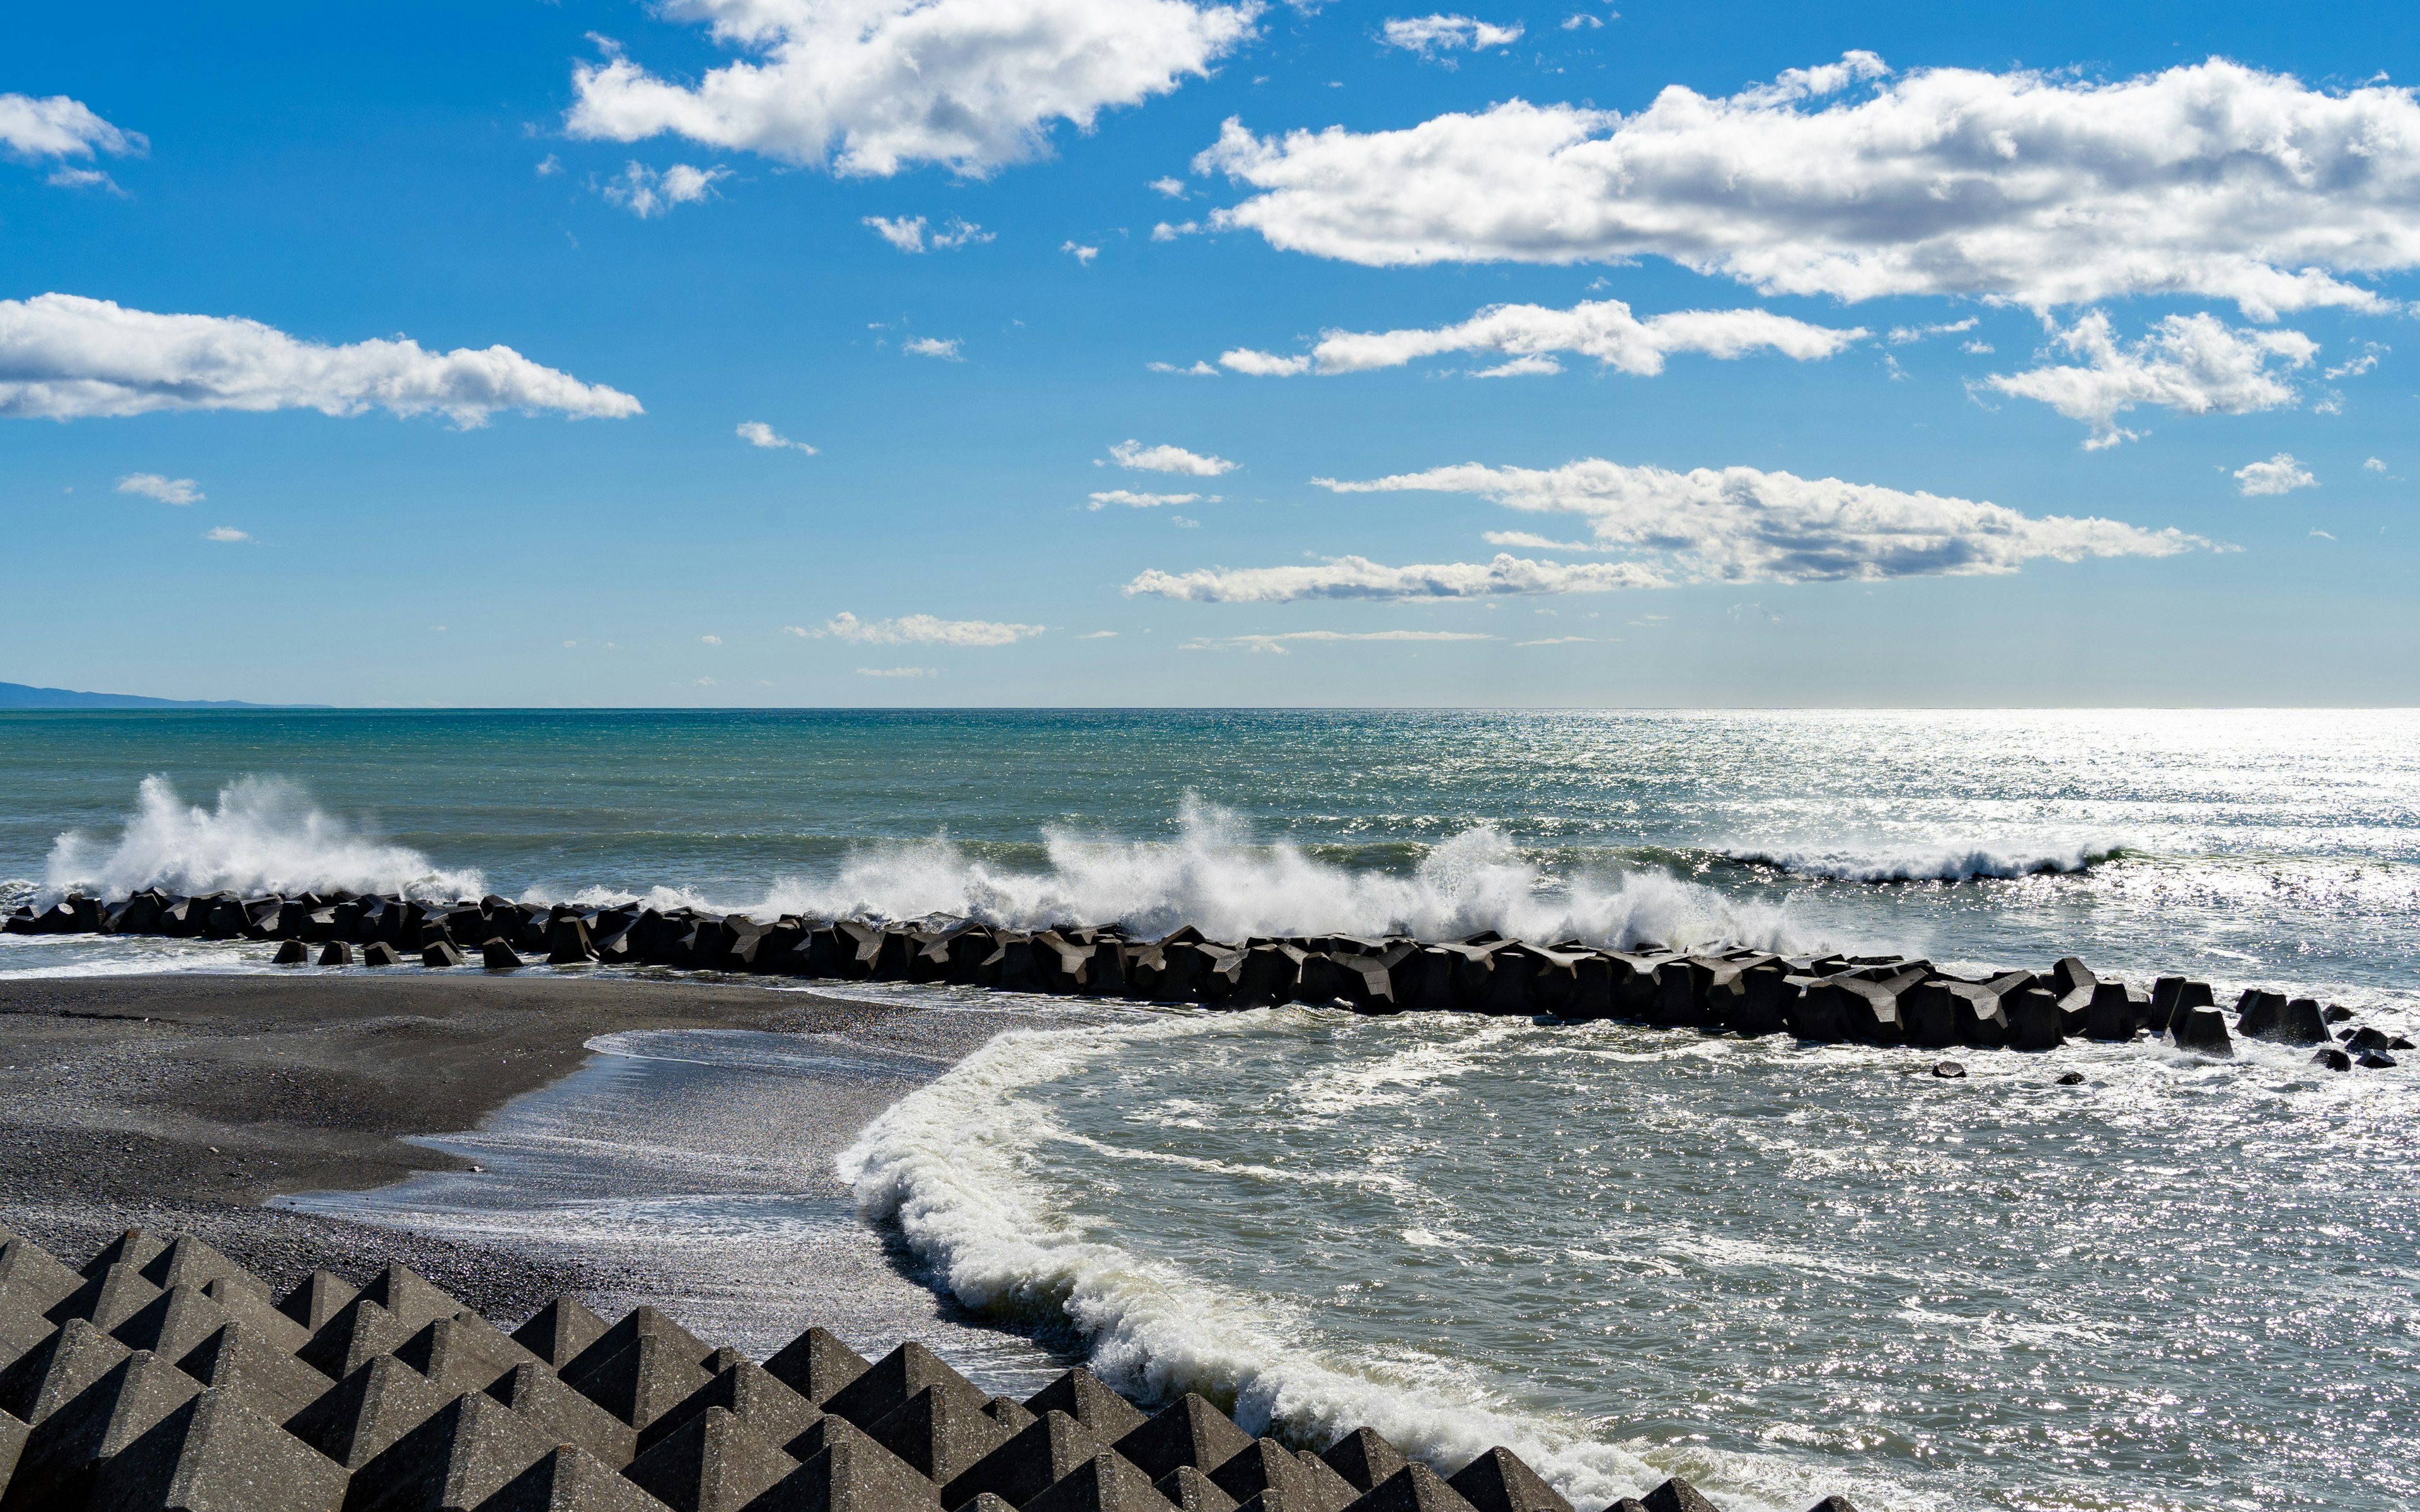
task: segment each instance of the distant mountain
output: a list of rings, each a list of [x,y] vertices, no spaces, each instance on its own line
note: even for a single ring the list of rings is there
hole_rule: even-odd
[[[329,707],[324,705],[269,705],[229,701],[183,701],[119,694],[84,692],[0,682],[0,709],[70,710],[74,709],[244,709]]]

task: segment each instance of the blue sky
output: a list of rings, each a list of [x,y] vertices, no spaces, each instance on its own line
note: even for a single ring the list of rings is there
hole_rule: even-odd
[[[480,5],[21,10],[0,67],[0,616],[8,680],[169,696],[369,704],[1945,704],[2411,702],[2420,698],[2414,493],[2420,479],[2420,108],[2408,7],[1840,7],[1199,5],[1181,0],[491,0]]]

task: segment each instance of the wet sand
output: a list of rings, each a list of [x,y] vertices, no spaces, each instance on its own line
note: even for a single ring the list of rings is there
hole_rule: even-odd
[[[404,1140],[474,1128],[508,1101],[553,1083],[587,1063],[584,1041],[603,1032],[666,1028],[737,1028],[914,1037],[912,1011],[750,985],[650,981],[535,972],[525,975],[169,976],[0,980],[0,1225],[66,1256],[83,1256],[129,1223],[196,1233],[280,1287],[321,1266],[351,1272],[394,1258],[413,1266],[490,1317],[520,1317],[560,1290],[616,1290],[623,1279],[580,1263],[261,1206],[271,1196],[307,1191],[380,1187],[423,1171],[470,1169],[471,1160]]]

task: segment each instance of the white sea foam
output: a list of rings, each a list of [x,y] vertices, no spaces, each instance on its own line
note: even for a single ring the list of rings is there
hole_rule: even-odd
[[[416,850],[378,841],[359,826],[320,810],[299,786],[278,779],[244,778],[222,788],[214,810],[183,804],[166,779],[154,775],[140,784],[135,810],[114,841],[72,830],[56,837],[39,893],[47,902],[75,889],[114,898],[151,886],[187,896],[228,889],[250,895],[334,888],[444,899],[480,895],[485,886],[478,871],[443,871]]]
[[[1664,1474],[1626,1447],[1590,1441],[1582,1426],[1489,1401],[1482,1388],[1457,1393],[1433,1370],[1417,1381],[1380,1364],[1328,1361],[1302,1342],[1313,1332],[1278,1298],[1237,1295],[1088,1235],[1054,1208],[1033,1172],[1044,1149],[1062,1137],[1047,1110],[1021,1093],[1139,1040],[1227,1033],[1233,1019],[1181,1018],[1135,1026],[1004,1033],[939,1080],[893,1103],[837,1161],[869,1220],[896,1223],[904,1238],[958,1300],[980,1312],[1078,1329],[1090,1344],[1092,1369],[1128,1395],[1159,1399],[1191,1390],[1229,1405],[1243,1427],[1322,1446],[1351,1428],[1370,1425],[1405,1450],[1450,1472],[1497,1443],[1512,1447],[1578,1505],[1596,1505],[1655,1484]]]
[[[1872,884],[1920,882],[1960,882],[2082,872],[2109,859],[2119,848],[2110,842],[2053,841],[1999,845],[1924,844],[1861,849],[1731,848],[1722,852],[1727,858],[1742,864],[1766,867],[1798,875]]]
[[[1546,941],[1574,937],[1618,946],[1644,940],[1690,945],[1724,938],[1775,949],[1797,948],[1786,909],[1728,899],[1712,889],[1659,871],[1615,872],[1555,880],[1493,825],[1474,826],[1433,848],[1408,874],[1352,868],[1319,860],[1290,842],[1258,841],[1229,812],[1188,799],[1174,841],[1107,841],[1046,830],[1047,867],[1026,871],[993,865],[944,838],[861,847],[826,879],[784,878],[760,906],[777,912],[902,918],[942,913],[1014,927],[1118,921],[1150,934],[1190,924],[1215,938],[1339,933],[1371,935],[1402,931],[1428,938],[1451,938],[1491,929],[1510,936]]]

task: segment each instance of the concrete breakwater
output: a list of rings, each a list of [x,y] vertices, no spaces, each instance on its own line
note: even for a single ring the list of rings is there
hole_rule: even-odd
[[[130,1229],[74,1269],[28,1241],[0,1230],[0,1507],[130,1512],[1576,1512],[1512,1451],[1498,1446],[1450,1471],[1411,1458],[1366,1427],[1314,1453],[1252,1435],[1197,1394],[1144,1411],[1078,1367],[1023,1401],[990,1396],[913,1340],[870,1362],[824,1328],[811,1327],[764,1363],[702,1341],[650,1305],[609,1324],[574,1297],[559,1297],[507,1333],[407,1267],[390,1266],[362,1285],[318,1271],[280,1293],[200,1240]],[[1710,1501],[1677,1476],[1604,1512],[1716,1512]],[[1815,1512],[1854,1512],[1836,1495]]]
[[[1021,931],[942,917],[908,920],[755,918],[688,909],[520,904],[495,896],[439,904],[384,895],[172,896],[154,890],[113,902],[80,896],[8,917],[0,928],[17,933],[111,933],[275,942],[280,964],[461,966],[516,970],[535,958],[555,965],[602,964],[839,980],[894,980],[1242,1010],[1287,1003],[1341,1004],[1368,1014],[1435,1011],[1625,1022],[1751,1036],[1787,1034],[1814,1042],[2047,1050],[2071,1038],[2119,1042],[2149,1036],[2201,1055],[2230,1057],[2238,1037],[2315,1048],[2314,1060],[2338,1071],[2390,1068],[2410,1041],[2351,1023],[2350,1010],[2261,988],[2243,990],[2227,1017],[2206,982],[2168,975],[2146,986],[2101,978],[2076,958],[1978,980],[1900,956],[1782,956],[1743,948],[1602,949],[1571,940],[1545,946],[1486,933],[1447,942],[1330,935],[1217,942],[1187,927],[1159,938],[1135,938],[1116,925]]]

